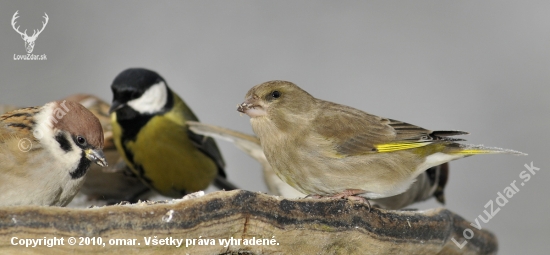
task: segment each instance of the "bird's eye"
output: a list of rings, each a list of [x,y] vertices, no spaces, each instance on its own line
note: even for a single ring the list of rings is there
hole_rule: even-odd
[[[77,143],[81,145],[85,145],[86,144],[86,140],[85,138],[81,136],[77,136],[76,141],[77,139]]]
[[[281,95],[282,94],[278,91],[273,91],[271,94],[272,97],[275,98],[279,98]]]

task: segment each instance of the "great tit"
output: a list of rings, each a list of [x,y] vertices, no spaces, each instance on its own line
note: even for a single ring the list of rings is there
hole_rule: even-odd
[[[156,72],[141,68],[130,68],[120,73],[114,80],[111,86],[113,94],[113,99],[110,112],[113,129],[113,138],[117,149],[133,172],[148,186],[163,195],[171,197],[180,197],[186,194],[207,188],[213,182],[219,189],[232,190],[238,188],[228,181],[224,171],[225,163],[215,142],[212,138],[203,136],[190,131],[186,123],[189,120],[198,121],[197,117],[178,95],[171,90],[165,80]]]

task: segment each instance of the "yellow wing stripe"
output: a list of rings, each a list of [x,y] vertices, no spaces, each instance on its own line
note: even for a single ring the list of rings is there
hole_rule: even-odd
[[[404,150],[421,147],[425,146],[432,143],[433,142],[401,142],[397,143],[393,143],[381,144],[375,146],[378,152],[382,153],[395,151]]]
[[[462,150],[454,152],[452,153],[455,154],[463,154],[467,155],[482,154],[490,154],[499,153],[499,151],[492,150],[476,149],[468,149],[466,150]]]

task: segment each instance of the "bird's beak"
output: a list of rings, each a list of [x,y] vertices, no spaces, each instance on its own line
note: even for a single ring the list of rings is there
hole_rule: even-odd
[[[261,105],[257,103],[257,96],[253,96],[248,98],[242,103],[238,105],[237,111],[244,113],[250,116],[251,118],[256,117],[263,116],[267,114],[264,107]]]
[[[87,149],[85,152],[87,158],[91,161],[99,165],[99,166],[106,167],[108,166],[108,164],[106,160],[103,152],[101,149],[95,150],[91,149]]]
[[[116,111],[120,109],[126,105],[124,104],[123,104],[117,101],[113,101],[109,111],[109,114],[111,114]]]

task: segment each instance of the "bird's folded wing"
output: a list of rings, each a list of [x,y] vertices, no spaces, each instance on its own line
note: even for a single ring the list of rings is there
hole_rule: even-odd
[[[428,145],[435,142],[444,142],[463,140],[459,139],[448,138],[447,136],[466,134],[466,132],[458,131],[432,131],[407,123],[391,119],[384,118],[366,113],[356,109],[342,105],[326,102],[317,116],[313,121],[315,136],[329,141],[336,153],[342,156],[350,156],[363,154],[388,152],[416,148]]]
[[[14,110],[10,112],[0,115],[0,138],[2,137],[5,139],[15,135],[16,133],[19,138],[28,137],[32,137],[32,126],[35,124],[34,117],[38,111],[39,111],[40,107],[28,107]]]

